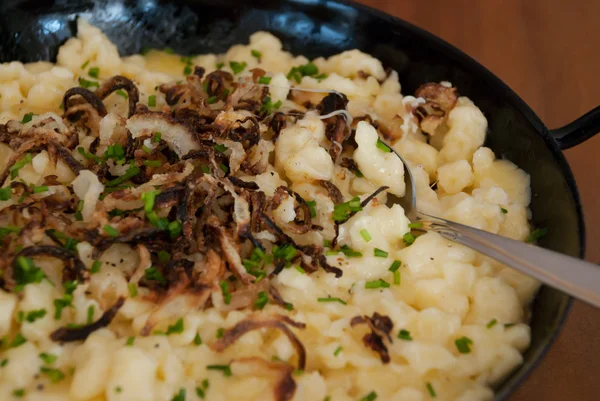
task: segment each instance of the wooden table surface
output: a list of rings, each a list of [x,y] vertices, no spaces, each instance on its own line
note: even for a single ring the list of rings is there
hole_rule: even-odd
[[[600,13],[600,3],[589,0],[506,0],[502,1],[434,0],[359,0],[364,3],[406,20],[439,36],[472,56],[502,79],[521,96],[550,128],[562,126],[600,104],[600,80],[597,73],[600,63],[600,33],[597,20]],[[576,301],[565,326],[551,350],[539,366],[509,401],[596,401],[600,399],[600,311]],[[587,260],[600,263],[600,204],[597,186],[600,182],[600,134],[584,144],[565,152],[578,184],[585,214],[587,230]]]

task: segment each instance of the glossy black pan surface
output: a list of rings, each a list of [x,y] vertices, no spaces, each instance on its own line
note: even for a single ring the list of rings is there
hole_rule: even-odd
[[[410,94],[424,82],[447,80],[457,86],[461,94],[468,96],[482,109],[490,125],[486,143],[499,157],[511,160],[531,175],[533,225],[549,228],[549,234],[540,241],[540,245],[569,255],[584,257],[584,228],[581,207],[573,176],[559,148],[574,145],[596,133],[600,119],[598,110],[570,126],[551,134],[531,109],[494,75],[466,55],[434,36],[400,20],[360,5],[328,0],[246,1],[218,0],[164,2],[155,0],[127,1],[123,0],[55,1],[8,0],[0,3],[0,62],[15,61],[55,60],[58,47],[67,39],[75,34],[75,17],[83,16],[106,33],[124,55],[136,53],[146,47],[170,47],[183,54],[222,52],[233,44],[247,42],[249,35],[259,30],[269,30],[283,41],[286,50],[309,57],[326,56],[349,49],[358,48],[375,56],[399,72],[403,93]],[[505,399],[540,360],[560,328],[569,308],[569,297],[551,288],[543,287],[532,305],[532,345],[525,354],[525,363],[502,383],[497,386],[497,400]]]

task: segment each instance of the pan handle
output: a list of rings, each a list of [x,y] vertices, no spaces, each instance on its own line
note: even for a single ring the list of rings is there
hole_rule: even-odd
[[[572,122],[560,128],[548,131],[552,137],[553,136],[561,150],[565,150],[577,145],[589,139],[600,132],[600,106],[599,106]]]

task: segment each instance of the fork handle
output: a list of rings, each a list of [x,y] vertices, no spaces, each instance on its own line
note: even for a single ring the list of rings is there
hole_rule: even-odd
[[[424,215],[427,219],[418,221],[423,224],[423,230],[437,232],[445,238],[457,242],[475,250],[525,274],[533,277],[546,284],[594,306],[600,308],[600,267],[591,263],[559,253],[494,234],[458,223],[435,217]]]

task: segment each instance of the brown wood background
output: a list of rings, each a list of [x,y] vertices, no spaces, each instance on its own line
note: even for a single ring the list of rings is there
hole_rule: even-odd
[[[600,1],[584,0],[402,0],[359,0],[364,3],[406,20],[439,36],[473,57],[501,78],[524,99],[550,128],[562,126],[600,104],[600,81],[598,74],[600,63],[600,30],[597,25],[600,14]],[[547,356],[522,387],[511,397],[509,401],[600,401],[600,311],[576,301],[567,322]],[[584,208],[587,226],[587,260],[600,263],[600,244],[596,239],[600,234],[600,204],[597,186],[600,182],[600,134],[584,144],[565,152],[577,180]]]

